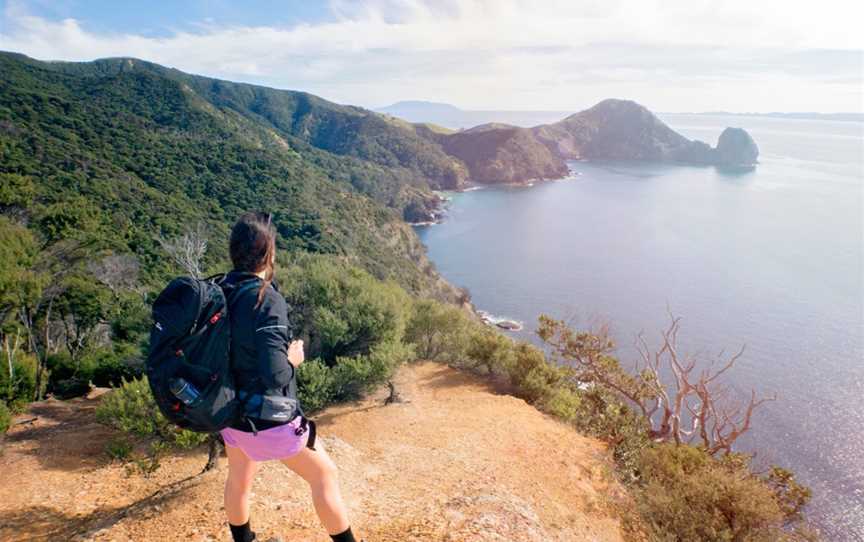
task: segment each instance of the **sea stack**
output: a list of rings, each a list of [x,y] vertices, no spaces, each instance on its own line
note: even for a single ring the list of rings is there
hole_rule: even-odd
[[[716,163],[721,166],[740,167],[753,167],[757,162],[759,151],[758,147],[753,139],[745,129],[728,127],[720,135],[716,149]]]

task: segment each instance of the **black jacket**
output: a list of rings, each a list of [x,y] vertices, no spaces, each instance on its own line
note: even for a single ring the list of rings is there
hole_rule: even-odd
[[[231,361],[237,390],[251,394],[297,397],[295,369],[287,359],[288,347],[293,336],[288,319],[289,308],[276,283],[267,287],[261,305],[256,308],[258,294],[262,280],[254,274],[236,271],[226,274],[223,284],[227,294],[228,310],[231,322]],[[259,430],[281,423],[275,422],[256,421],[253,414],[253,421]],[[238,429],[249,430],[249,424],[239,424]]]

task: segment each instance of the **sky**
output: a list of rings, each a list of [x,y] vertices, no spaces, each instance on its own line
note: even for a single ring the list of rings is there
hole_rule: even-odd
[[[658,112],[714,111],[753,112],[785,111],[864,112],[864,1],[821,0],[817,3],[794,0],[534,0],[148,0],[0,0],[0,50],[19,52],[41,60],[85,61],[106,57],[136,57],[198,74],[312,93],[337,102],[377,108],[402,100],[423,100],[449,103],[465,109],[578,111],[606,98],[633,99]]]

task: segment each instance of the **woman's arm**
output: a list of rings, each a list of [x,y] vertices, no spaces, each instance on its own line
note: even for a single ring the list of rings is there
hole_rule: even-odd
[[[295,340],[290,343],[288,350],[288,360],[295,369],[305,360],[304,345],[303,340]]]
[[[289,331],[287,315],[287,306],[282,295],[273,290],[269,290],[265,295],[264,299],[256,314],[255,331],[255,345],[260,375],[267,389],[282,388],[289,384],[294,375],[295,364],[289,361]]]

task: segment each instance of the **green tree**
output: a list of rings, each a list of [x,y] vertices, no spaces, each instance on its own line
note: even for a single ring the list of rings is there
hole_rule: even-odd
[[[27,208],[32,203],[36,193],[36,187],[32,179],[29,177],[12,173],[0,173],[0,209],[14,207]]]
[[[72,196],[67,200],[52,204],[41,209],[37,218],[38,227],[44,235],[46,245],[57,241],[69,239],[82,239],[95,233],[100,226],[99,211],[90,200],[81,196]]]
[[[331,258],[315,257],[300,258],[287,270],[279,273],[286,298],[291,308],[292,319],[297,322],[299,335],[308,339],[308,354],[312,357],[320,357],[332,366],[338,357],[351,357],[368,354],[377,343],[401,340],[411,303],[408,294],[394,282],[380,282],[363,270]]]
[[[38,398],[44,383],[43,379],[45,352],[37,347],[38,318],[43,309],[44,293],[49,280],[47,274],[37,271],[40,252],[36,237],[25,227],[15,224],[5,217],[0,216],[0,332],[6,360],[7,380],[11,396],[11,387],[23,377],[15,374],[15,358],[20,330],[19,325],[25,329],[26,343],[30,351],[37,354],[38,360],[33,398]],[[14,340],[9,335],[14,333]]]
[[[484,368],[488,374],[509,374],[513,359],[514,342],[509,338],[492,329],[480,328],[472,333],[469,339],[466,355],[473,369]]]
[[[415,345],[417,354],[421,359],[457,362],[464,355],[471,323],[462,309],[430,299],[421,299],[414,303],[411,317],[406,328],[406,340]]]
[[[106,323],[109,317],[109,308],[113,300],[110,291],[103,285],[90,277],[74,275],[65,279],[62,285],[62,290],[54,304],[65,330],[64,337],[65,343],[71,357],[76,366],[77,371],[81,353],[89,346],[98,325]]]

